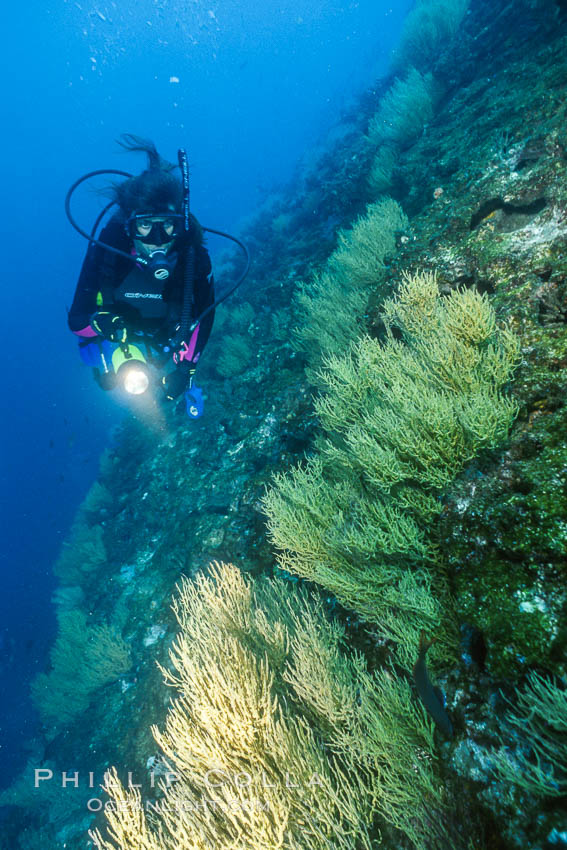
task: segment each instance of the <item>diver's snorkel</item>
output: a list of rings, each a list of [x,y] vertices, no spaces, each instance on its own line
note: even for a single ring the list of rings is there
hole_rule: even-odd
[[[189,339],[191,331],[191,319],[193,303],[195,260],[195,250],[189,239],[185,267],[183,299],[180,325],[174,341],[174,346],[181,350],[188,348],[186,340]],[[178,161],[182,176],[183,190],[182,212],[183,216],[185,233],[188,238],[190,229],[190,198],[188,162],[185,149],[178,149]]]

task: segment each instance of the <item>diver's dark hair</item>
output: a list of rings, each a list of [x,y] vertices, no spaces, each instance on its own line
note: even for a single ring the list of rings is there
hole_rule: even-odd
[[[131,134],[123,134],[117,142],[127,151],[137,151],[145,153],[148,159],[147,169],[137,176],[128,179],[112,186],[112,197],[127,218],[135,212],[164,212],[172,206],[177,213],[182,212],[183,190],[181,181],[171,173],[176,166],[161,158],[153,142]]]

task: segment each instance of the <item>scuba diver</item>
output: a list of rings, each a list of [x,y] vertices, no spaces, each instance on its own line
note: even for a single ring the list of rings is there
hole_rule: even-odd
[[[90,243],[81,271],[68,318],[69,329],[78,336],[81,357],[94,371],[97,382],[105,391],[120,387],[130,394],[139,395],[149,390],[152,367],[163,373],[160,382],[165,399],[176,400],[184,394],[187,413],[192,418],[201,417],[203,410],[203,394],[194,381],[195,370],[212,330],[215,307],[236,289],[247,273],[249,262],[247,249],[238,239],[222,232],[202,227],[189,210],[189,191],[187,157],[184,150],[178,151],[181,180],[172,173],[176,166],[163,160],[152,142],[126,133],[119,142],[126,150],[146,153],[148,160],[147,169],[137,176],[114,170],[92,171],[75,182],[68,192],[65,205],[69,221]],[[235,285],[219,300],[215,300],[211,261],[203,240],[203,230],[224,236],[237,243],[246,253],[246,268]],[[70,212],[70,197],[82,182],[100,174],[117,174],[127,178],[112,186],[112,200],[99,215],[90,235],[78,226]],[[96,238],[96,230],[107,211],[115,204],[118,208]]]

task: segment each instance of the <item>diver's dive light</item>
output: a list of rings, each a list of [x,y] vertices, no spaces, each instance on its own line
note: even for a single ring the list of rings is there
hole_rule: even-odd
[[[149,377],[146,370],[139,368],[139,366],[131,366],[126,368],[123,380],[123,386],[126,392],[133,395],[139,395],[145,393],[149,386]]]
[[[150,383],[150,377],[146,360],[139,348],[133,345],[125,345],[117,348],[112,355],[112,365],[119,381],[126,392],[132,395],[140,395],[147,391]]]

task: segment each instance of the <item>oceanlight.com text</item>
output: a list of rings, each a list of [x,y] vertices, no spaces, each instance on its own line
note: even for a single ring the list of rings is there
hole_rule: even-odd
[[[214,800],[203,797],[198,800],[177,800],[173,803],[164,800],[130,801],[102,800],[98,798],[92,798],[88,800],[87,807],[90,812],[97,813],[104,810],[105,812],[142,811],[154,813],[173,812],[194,812],[203,811],[227,813],[237,811],[255,812],[264,811],[270,811],[270,801],[258,799],[241,800],[243,799]]]

